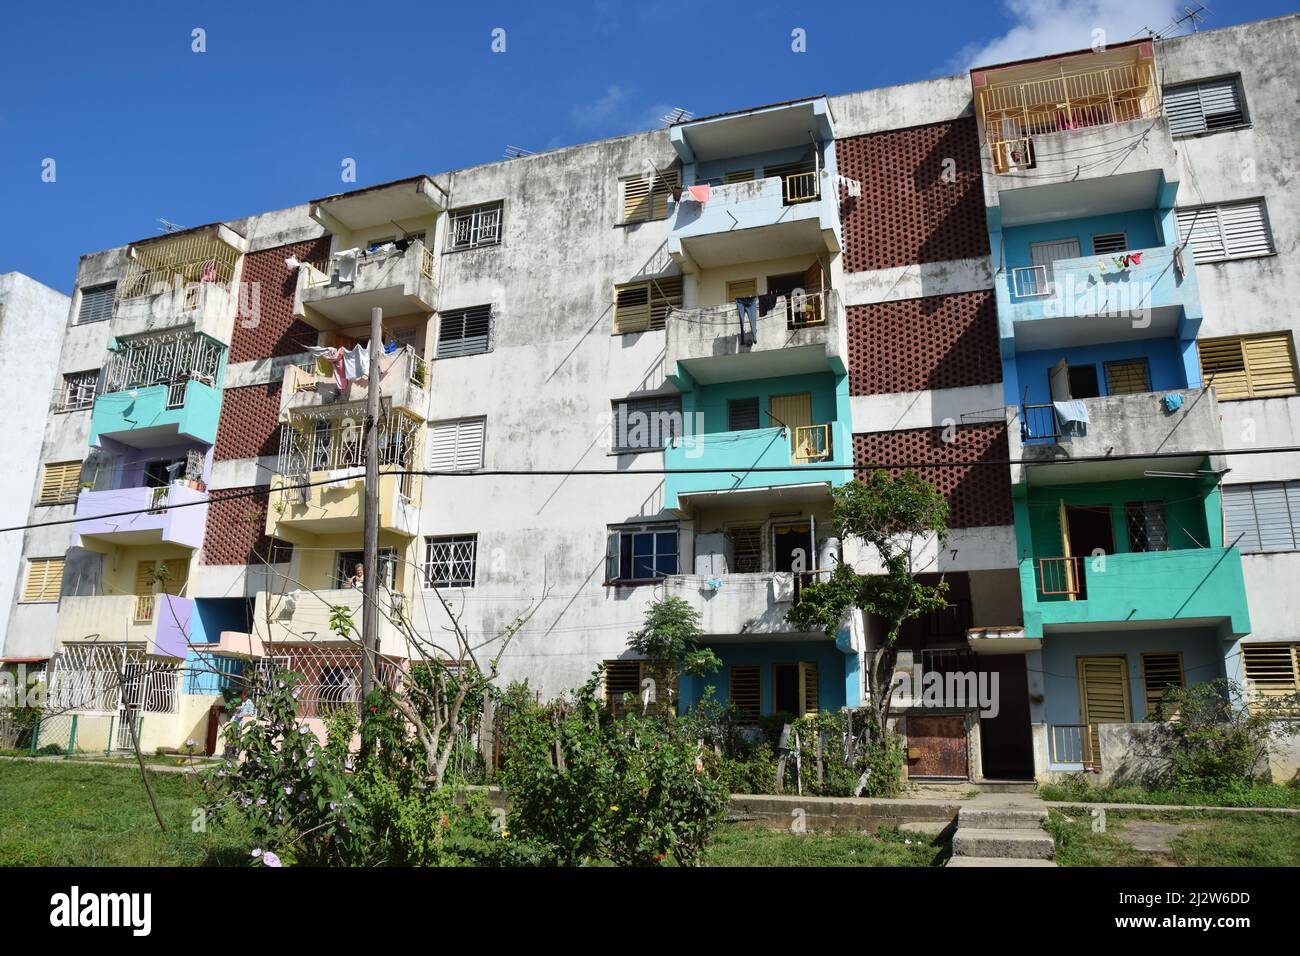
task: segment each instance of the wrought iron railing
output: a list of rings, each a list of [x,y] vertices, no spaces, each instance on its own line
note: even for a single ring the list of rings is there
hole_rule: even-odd
[[[785,175],[783,179],[783,205],[792,205],[819,199],[819,189],[818,176],[816,170]]]
[[[49,682],[49,710],[53,712],[70,710],[97,713],[108,713],[130,709],[151,713],[175,713],[178,700],[177,683],[181,675],[182,663],[149,656],[141,649],[119,644],[86,643],[81,645],[66,643],[52,661]]]
[[[282,424],[278,469],[281,476],[305,478],[311,472],[344,470],[365,467],[364,435],[365,408],[362,402],[343,405],[323,406],[295,411],[293,421]],[[410,470],[418,460],[419,440],[422,424],[419,420],[400,412],[384,410],[377,421],[380,466]]]
[[[817,425],[799,426],[794,429],[792,458],[795,463],[808,463],[826,461],[832,456],[832,436],[830,423]]]
[[[178,287],[197,286],[210,283],[227,289],[233,280],[239,253],[211,233],[200,233],[171,239],[165,238],[134,247],[125,275],[116,288],[116,301],[168,292]]]
[[[1023,443],[1037,440],[1056,439],[1060,437],[1059,423],[1054,405],[1049,404],[1025,404],[1021,406],[1020,414],[1021,420],[1021,437]]]
[[[187,330],[147,335],[118,341],[117,349],[111,349],[101,375],[101,393],[108,393],[155,385],[181,383],[194,379],[211,384],[216,382],[225,348],[222,344],[200,333]]]

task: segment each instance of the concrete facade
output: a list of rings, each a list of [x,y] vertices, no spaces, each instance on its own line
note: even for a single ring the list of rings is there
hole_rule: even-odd
[[[1300,396],[1218,400],[1200,376],[1198,338],[1295,330],[1300,212],[1289,185],[1296,120],[1285,77],[1300,19],[1288,16],[1115,53],[1157,59],[1165,86],[1240,73],[1250,124],[1181,138],[1157,115],[1118,176],[1073,176],[1045,141],[1040,176],[995,171],[970,75],[781,104],[315,200],[222,225],[216,234],[235,252],[236,292],[177,299],[85,327],[74,324],[82,291],[126,276],[136,246],[82,257],[58,370],[98,369],[113,336],[161,328],[190,323],[229,347],[209,404],[201,382],[166,424],[204,450],[202,536],[154,543],[126,538],[72,550],[71,525],[32,529],[22,538],[25,558],[68,554],[63,593],[84,600],[130,593],[138,561],[186,559],[191,641],[205,655],[261,632],[294,634],[293,620],[323,624],[309,592],[338,595],[340,568],[361,549],[359,487],[324,488],[293,501],[286,427],[316,436],[357,411],[361,394],[317,390],[309,346],[344,347],[367,337],[370,306],[384,307],[385,333],[408,345],[428,373],[411,400],[411,368],[380,374],[384,397],[416,421],[412,470],[422,470],[465,421],[479,449],[438,474],[386,480],[382,548],[391,549],[393,587],[417,630],[437,635],[449,622],[427,576],[445,573],[442,593],[472,639],[491,640],[534,602],[539,608],[502,657],[502,676],[550,697],[582,683],[600,662],[629,658],[625,642],[652,600],[676,593],[700,607],[728,669],[713,685],[726,700],[732,667],[759,667],[761,712],[775,709],[779,666],[815,672],[820,707],[860,701],[862,664],[880,630],[867,620],[832,642],[782,629],[791,547],[805,548],[814,563],[860,559],[830,534],[830,490],[866,466],[914,465],[951,500],[954,529],[945,547],[929,541],[922,553],[954,581],[955,609],[914,635],[917,660],[988,654],[1017,687],[1023,735],[964,712],[968,778],[1055,772],[1045,742],[1079,700],[1045,677],[1096,627],[1138,662],[1148,640],[1162,648],[1186,625],[1227,675],[1243,641],[1297,642],[1300,616],[1285,595],[1295,553],[1240,553],[1224,540],[1219,484],[1300,478],[1300,454],[1216,456],[1215,451],[1300,445]],[[1036,558],[1051,557],[1052,497],[1112,508],[1117,540],[1125,535],[1125,501],[1183,501],[1185,539],[1168,555],[1114,553],[1123,575],[1111,598],[1040,603]],[[1274,253],[1200,265],[1178,248],[1177,207],[1261,197],[1266,201]],[[1050,403],[1049,375],[1060,359],[1102,370],[1086,437],[1043,445],[1020,431],[1023,404]],[[1109,297],[1013,296],[1012,271],[1034,264],[1034,243],[1079,236],[1059,275],[1081,288],[1145,288],[1146,327],[1103,317]],[[104,394],[91,411],[50,417],[40,460],[82,459],[110,418],[112,442],[142,441],[139,420]],[[55,603],[14,605],[4,655],[54,654],[62,616]],[[629,452],[617,435],[618,407],[674,408],[683,428]],[[666,172],[713,191],[702,206],[661,193],[648,201],[649,217],[627,216],[629,190]],[[1144,261],[1102,277],[1091,237],[1121,231]],[[1136,126],[1131,121],[1049,134],[1081,149],[1109,150]],[[1111,393],[1106,363],[1141,358],[1150,370],[1146,393]],[[462,242],[460,212],[500,203],[494,242]],[[733,298],[782,296],[757,324],[757,344],[743,342]],[[1127,580],[1145,580],[1150,562],[1161,591],[1125,630]],[[795,288],[823,296],[809,327],[787,318]],[[1144,472],[1200,469],[1217,477],[1169,483],[1155,495]],[[645,321],[638,331],[614,331],[633,304],[637,283],[646,290]],[[336,444],[307,444],[335,457],[303,473],[344,481]],[[825,425],[825,453],[790,440]],[[1077,463],[1070,458],[1147,455],[1146,463]],[[988,757],[1017,747],[1024,758],[986,771]],[[339,278],[350,249],[362,252],[356,281]],[[32,518],[74,516],[72,505],[33,509]],[[1214,587],[1187,585],[1210,558]],[[806,394],[808,421],[769,421],[799,407]],[[299,591],[273,629],[261,618]]]

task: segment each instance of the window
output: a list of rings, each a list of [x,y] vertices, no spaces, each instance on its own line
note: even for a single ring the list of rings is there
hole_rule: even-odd
[[[501,239],[502,202],[495,202],[452,212],[451,217],[448,248],[453,251],[499,244]]]
[[[21,599],[23,603],[54,602],[59,601],[64,565],[64,557],[34,558],[29,560],[27,574]]]
[[[751,168],[749,169],[741,169],[729,171],[724,174],[723,181],[725,184],[729,184],[753,181],[755,177],[755,170]]]
[[[1164,105],[1172,135],[1186,135],[1232,128],[1247,123],[1239,78],[1235,76],[1169,87],[1164,92]]]
[[[619,400],[613,403],[612,441],[610,446],[614,452],[633,452],[662,449],[673,437],[682,435],[681,420],[681,397],[675,394],[655,397]]]
[[[82,463],[78,461],[49,463],[44,464],[42,479],[37,504],[54,504],[75,502],[78,493]]]
[[[81,298],[76,325],[111,319],[116,288],[115,282],[103,285],[87,288],[81,290]]]
[[[752,430],[760,427],[760,402],[758,397],[734,399],[728,401],[728,431]]]
[[[1181,652],[1165,652],[1163,653],[1145,653],[1141,655],[1146,707],[1146,714],[1149,719],[1157,713],[1162,698],[1168,690],[1184,687],[1184,672]]]
[[[761,665],[747,664],[745,665],[732,665],[728,671],[728,689],[729,703],[739,723],[756,723],[761,713]]]
[[[1125,252],[1128,248],[1128,242],[1126,234],[1122,232],[1115,232],[1092,235],[1093,255],[1117,254]]]
[[[485,418],[474,418],[433,423],[430,427],[431,460],[430,467],[434,470],[467,471],[483,467]]]
[[[99,370],[92,370],[63,374],[60,393],[56,403],[55,412],[68,412],[88,409],[93,406],[98,380]]]
[[[757,293],[757,283],[755,278],[732,280],[727,282],[725,288],[725,302],[730,303],[738,299],[755,297]]]
[[[1197,263],[1272,254],[1274,250],[1263,199],[1255,199],[1242,202],[1177,209],[1177,217],[1180,243],[1190,245]]]
[[[348,583],[358,565],[364,566],[365,551],[341,551],[336,553],[336,557],[333,588],[340,589],[348,588]],[[396,589],[398,556],[395,547],[380,548],[377,554],[380,571],[378,578],[379,586]]]
[[[1300,691],[1300,643],[1241,643],[1241,649],[1244,674],[1246,679],[1248,698],[1287,697]]]
[[[608,582],[623,581],[652,581],[678,572],[678,533],[676,525],[652,525],[612,529],[608,538],[607,549],[606,578]]]
[[[664,329],[669,309],[682,307],[682,284],[680,276],[666,276],[656,279],[617,286],[615,290],[614,334],[620,334]]]
[[[1107,393],[1112,395],[1145,393],[1151,391],[1148,360],[1143,358],[1129,360],[1109,361],[1104,363]]]
[[[475,586],[477,546],[477,534],[426,537],[425,583],[427,587],[442,587],[471,588]]]
[[[678,683],[676,669],[672,662],[657,660],[633,660],[617,659],[603,661],[604,702],[606,707],[615,717],[621,717],[630,712],[641,713],[671,712],[673,703],[678,697]]]
[[[1169,547],[1164,503],[1160,501],[1147,501],[1126,503],[1126,522],[1129,547],[1130,552],[1168,551]]]
[[[441,314],[440,319],[436,358],[447,358],[488,352],[491,346],[492,305],[484,305],[464,309],[450,310]]]
[[[666,218],[668,211],[668,202],[673,190],[680,182],[680,173],[675,169],[659,175],[643,175],[622,180],[623,222],[628,223],[647,221]]]
[[[1218,399],[1225,400],[1295,395],[1297,391],[1297,369],[1291,336],[1288,332],[1198,340],[1202,376],[1206,384],[1214,386]]]
[[[1222,496],[1228,546],[1236,546],[1244,553],[1300,550],[1300,480],[1222,485]]]
[[[745,526],[735,526],[728,529],[733,541],[733,573],[757,573],[761,572],[762,552],[762,525],[747,525]]]

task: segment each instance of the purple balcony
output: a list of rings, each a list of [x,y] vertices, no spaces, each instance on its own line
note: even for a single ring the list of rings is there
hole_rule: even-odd
[[[208,493],[179,483],[164,487],[138,487],[82,492],[77,499],[75,532],[82,539],[99,539],[114,545],[169,543],[197,549],[202,544],[207,513]]]

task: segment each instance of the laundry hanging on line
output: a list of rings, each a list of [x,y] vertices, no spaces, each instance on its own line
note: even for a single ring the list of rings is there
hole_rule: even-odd
[[[357,248],[351,248],[335,254],[337,277],[339,282],[352,283],[356,281],[358,260],[361,250]]]
[[[329,364],[329,368],[323,374],[332,374],[336,385],[341,393],[348,388],[349,382],[345,367],[345,350],[333,347],[308,346],[307,351],[316,357],[318,361],[317,367],[320,371],[320,361],[323,360]]]
[[[739,320],[741,345],[756,345],[757,338],[756,325],[757,321],[758,297],[752,296],[735,299]],[[749,325],[748,332],[746,330],[746,320],[747,316]]]
[[[711,186],[708,184],[700,184],[685,187],[681,196],[681,201],[691,202],[703,205],[707,203],[711,196]]]
[[[347,378],[352,381],[369,376],[369,352],[367,346],[357,345],[343,353],[344,372]]]
[[[862,186],[861,182],[843,175],[837,175],[837,184],[845,188],[849,197],[856,198],[860,197],[862,193]]]

